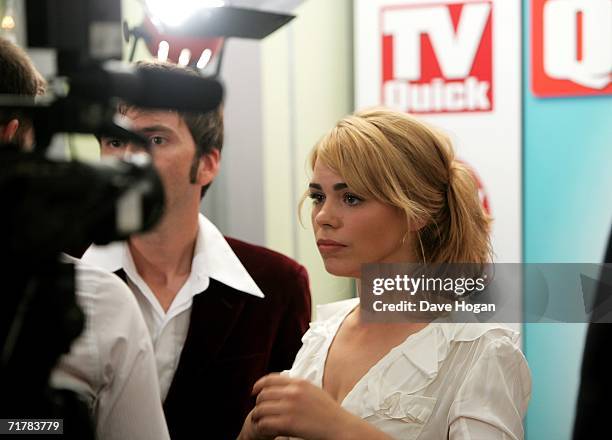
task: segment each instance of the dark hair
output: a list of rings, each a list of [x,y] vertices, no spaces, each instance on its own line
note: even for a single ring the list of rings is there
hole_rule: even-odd
[[[196,148],[196,153],[192,165],[190,178],[194,182],[198,163],[200,158],[209,153],[214,149],[221,151],[222,150],[224,134],[223,115],[223,108],[220,104],[215,110],[200,113],[196,112],[180,112],[178,113],[188,127],[194,141]],[[171,63],[163,62],[139,61],[135,64],[141,69],[159,70],[178,71],[192,75],[197,76],[200,74],[190,68],[182,67]],[[119,112],[124,114],[133,107],[125,105],[119,107]],[[206,192],[212,183],[212,182],[202,187],[201,198],[203,198]]]
[[[45,84],[45,80],[35,68],[28,56],[22,49],[10,41],[0,37],[0,94],[20,95],[33,97],[44,92]],[[24,133],[31,128],[31,122],[23,117],[23,115],[17,112],[5,112],[0,110],[0,125],[3,125],[13,119],[18,119],[20,123],[16,136],[17,142],[20,144]]]

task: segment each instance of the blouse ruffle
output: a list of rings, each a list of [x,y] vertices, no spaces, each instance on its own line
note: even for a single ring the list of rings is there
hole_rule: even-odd
[[[394,348],[369,370],[348,394],[342,403],[344,408],[364,419],[377,415],[387,419],[396,419],[422,426],[428,421],[436,404],[437,399],[419,394],[435,381],[445,360],[459,343],[476,340],[485,336],[490,337],[492,341],[505,341],[513,347],[518,343],[519,333],[499,324],[478,323],[460,324],[448,322],[443,318],[431,323],[418,332],[411,335],[402,343]],[[343,301],[317,307],[317,320],[311,323],[310,328],[302,339],[303,345],[289,374],[293,377],[301,377],[321,387],[325,359],[330,345],[339,327],[344,319],[359,303],[358,297]]]

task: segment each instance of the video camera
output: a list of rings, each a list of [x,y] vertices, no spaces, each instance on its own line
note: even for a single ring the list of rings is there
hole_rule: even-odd
[[[71,438],[93,438],[91,428],[83,418],[88,414],[66,393],[52,390],[48,385],[50,373],[61,354],[66,352],[83,327],[83,317],[75,301],[74,266],[61,261],[61,252],[82,252],[90,243],[105,244],[151,228],[162,217],[164,197],[161,182],[146,155],[135,160],[106,162],[94,165],[73,161],[61,161],[48,158],[46,153],[53,136],[58,133],[86,133],[112,136],[142,144],[146,149],[146,140],[131,130],[129,123],[115,116],[118,103],[126,103],[140,107],[173,109],[181,112],[213,110],[221,103],[223,86],[215,79],[169,71],[154,71],[120,64],[117,60],[121,55],[121,15],[120,0],[102,2],[93,0],[26,0],[27,27],[29,46],[51,48],[57,50],[58,76],[68,89],[41,102],[21,96],[0,95],[0,125],[15,117],[30,121],[36,136],[33,151],[25,151],[18,145],[0,145],[0,194],[5,208],[0,220],[0,232],[3,254],[1,263],[3,280],[0,334],[2,349],[0,360],[0,418],[63,418],[72,430],[63,432]]]

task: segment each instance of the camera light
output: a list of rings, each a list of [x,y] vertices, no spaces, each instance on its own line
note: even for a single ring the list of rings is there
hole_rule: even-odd
[[[168,58],[169,50],[169,43],[164,40],[160,41],[158,48],[157,57],[157,59],[161,62],[166,62]]]
[[[4,31],[11,31],[15,29],[16,25],[14,14],[13,0],[8,0],[5,5],[4,13],[0,22],[0,28]]]
[[[14,16],[12,5],[10,2],[7,7],[0,23],[0,27],[2,30],[9,31],[14,29],[16,25],[15,21]]]
[[[187,48],[183,48],[180,53],[178,61],[178,65],[183,66],[187,66],[189,63],[191,56],[191,51]]]
[[[201,55],[196,65],[198,69],[204,69],[209,62],[212,56],[212,51],[208,48],[203,50]]]
[[[201,9],[208,8],[220,7],[224,6],[225,2],[221,0],[175,0],[171,1],[165,0],[146,0],[146,6],[152,17],[160,21],[169,26],[174,27],[181,25],[191,15],[195,12]]]
[[[1,23],[0,27],[4,30],[11,30],[15,28],[15,23],[14,19],[12,15],[5,15],[2,19]]]

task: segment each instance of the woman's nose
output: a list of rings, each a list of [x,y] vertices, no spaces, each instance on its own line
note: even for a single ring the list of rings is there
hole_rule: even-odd
[[[315,216],[315,221],[319,227],[327,227],[338,228],[341,224],[341,219],[337,210],[332,204],[326,201]]]

